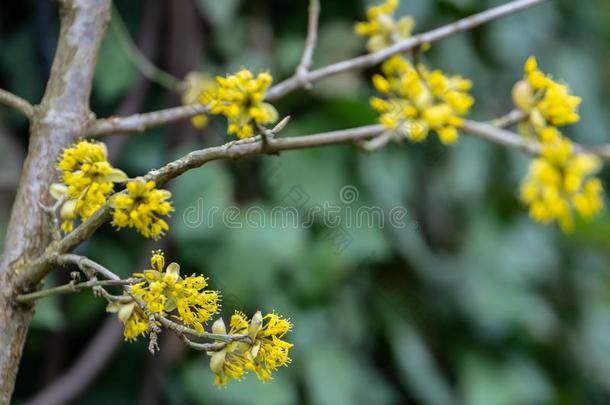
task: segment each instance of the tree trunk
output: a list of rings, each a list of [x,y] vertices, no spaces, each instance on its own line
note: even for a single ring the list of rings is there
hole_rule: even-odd
[[[41,104],[36,107],[35,115],[31,123],[28,155],[24,164],[16,198],[13,206],[0,265],[0,405],[10,401],[28,327],[33,314],[34,306],[19,305],[13,300],[19,288],[34,289],[38,287],[22,276],[29,263],[42,254],[48,242],[49,229],[47,218],[38,203],[49,203],[48,188],[56,174],[55,165],[60,152],[83,132],[91,118],[89,103],[93,75],[100,43],[110,18],[110,0],[61,0],[60,4],[61,24],[59,40],[50,76]]]

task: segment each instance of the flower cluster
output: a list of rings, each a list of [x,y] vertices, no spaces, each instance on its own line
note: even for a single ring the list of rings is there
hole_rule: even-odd
[[[165,260],[162,251],[155,251],[151,258],[151,269],[133,275],[144,279],[143,281],[132,286],[131,291],[132,295],[144,303],[148,312],[163,316],[176,310],[178,314],[173,316],[180,320],[186,325],[191,326],[201,333],[204,329],[204,325],[213,315],[219,311],[219,304],[220,296],[218,292],[213,290],[206,290],[207,284],[205,277],[196,275],[192,275],[184,278],[180,276],[180,266],[176,263],[170,263],[165,269]]]
[[[236,135],[240,139],[251,137],[256,133],[256,125],[264,125],[276,122],[279,114],[272,105],[263,101],[267,90],[273,81],[269,73],[260,73],[255,77],[250,70],[244,69],[236,73],[225,77],[217,76],[215,81],[205,74],[191,73],[185,78],[185,90],[183,94],[183,104],[201,103],[210,106],[210,114],[223,115],[228,119],[228,133]],[[207,123],[207,116],[202,114],[194,117],[192,121],[196,127],[204,127]]]
[[[378,74],[373,77],[373,84],[378,91],[383,94],[383,98],[375,97],[371,99],[371,105],[380,115],[380,123],[387,129],[400,134],[415,142],[420,142],[426,139],[428,134],[431,130],[437,133],[442,143],[447,144],[454,143],[458,137],[458,129],[462,123],[462,116],[466,114],[475,101],[468,93],[472,82],[459,76],[447,76],[440,70],[429,71],[422,64],[416,67],[403,57],[394,56],[382,64],[382,75]]]
[[[386,0],[386,2],[376,6],[369,7],[367,10],[367,21],[355,24],[355,32],[359,35],[368,37],[366,47],[370,52],[374,52],[390,46],[395,42],[410,37],[415,24],[414,19],[410,16],[405,16],[396,21],[393,15],[399,4],[399,0]]]
[[[160,216],[168,216],[173,210],[170,200],[171,194],[168,190],[157,189],[154,181],[150,181],[146,182],[139,178],[133,181],[129,181],[126,186],[126,193],[117,194],[110,199],[109,203],[113,210],[113,225],[120,227],[128,227],[136,229],[139,233],[148,238],[152,238],[156,239],[163,235],[169,228],[167,222]]]
[[[215,114],[223,114],[228,120],[228,134],[234,134],[240,139],[253,136],[255,132],[254,124],[264,125],[275,122],[279,116],[276,109],[270,104],[263,101],[267,88],[272,84],[272,76],[268,73],[260,73],[255,78],[249,70],[242,70],[234,74],[216,78],[218,87],[211,111]]]
[[[180,266],[176,263],[171,263],[165,268],[165,258],[162,250],[152,251],[150,263],[152,268],[132,275],[138,279],[128,288],[129,296],[124,300],[110,300],[106,311],[117,314],[124,326],[124,339],[130,341],[135,341],[140,336],[148,334],[156,323],[158,327],[169,320],[158,319],[170,315],[183,325],[194,328],[193,333],[205,334],[204,325],[219,309],[220,294],[216,291],[206,289],[207,283],[205,277],[193,275],[188,277],[180,277]],[[291,322],[275,313],[263,316],[259,310],[249,321],[242,312],[235,312],[230,319],[230,330],[228,334],[222,317],[215,321],[212,327],[212,333],[205,335],[217,341],[213,346],[207,347],[211,369],[216,375],[215,384],[224,385],[231,379],[241,380],[248,371],[254,372],[261,381],[269,381],[272,377],[272,373],[291,362],[289,351],[293,345],[282,338],[293,328]]]
[[[527,118],[518,128],[523,135],[534,137],[540,142],[542,150],[540,156],[531,162],[528,173],[521,185],[521,200],[528,205],[530,215],[535,221],[543,223],[557,222],[565,233],[570,233],[574,226],[573,213],[575,212],[585,219],[590,219],[601,211],[604,206],[602,195],[603,189],[601,182],[595,175],[601,169],[601,161],[595,156],[575,153],[572,142],[561,134],[557,127],[577,122],[580,118],[577,109],[581,102],[580,98],[570,94],[569,86],[556,82],[548,75],[539,70],[535,57],[531,56],[526,60],[524,68],[524,79],[517,82],[512,89],[513,101],[518,108],[527,114]]]
[[[217,88],[217,83],[210,75],[198,72],[191,72],[184,78],[184,89],[182,95],[182,104],[193,104],[198,103],[207,105],[213,102]],[[206,126],[208,122],[208,116],[205,114],[200,114],[191,118],[192,124],[197,128],[202,128]]]
[[[542,154],[531,162],[528,175],[521,184],[521,199],[528,205],[531,217],[538,222],[546,223],[557,221],[564,232],[570,232],[573,227],[573,210],[588,220],[603,210],[602,187],[601,181],[593,175],[599,171],[601,163],[597,157],[583,154],[575,155],[571,141],[561,135],[555,127],[546,127],[540,131],[539,136],[542,143]]]
[[[539,70],[535,57],[531,56],[527,60],[524,67],[525,74],[524,79],[519,81],[514,85],[512,93],[514,102],[517,107],[528,115],[527,121],[519,128],[524,135],[533,135],[547,126],[561,126],[574,123],[579,120],[578,107],[581,102],[581,98],[571,94],[568,86],[554,81],[551,77]]]
[[[283,340],[284,335],[293,328],[291,322],[274,313],[263,316],[258,310],[249,322],[244,313],[236,312],[232,315],[230,322],[230,334],[247,336],[248,340],[230,342],[221,350],[207,353],[211,356],[210,363],[211,370],[216,374],[215,384],[224,385],[231,379],[241,380],[248,370],[254,372],[260,381],[270,381],[272,373],[282,366],[290,364],[289,350],[293,345]],[[213,325],[212,332],[218,334],[226,334],[226,328],[222,319],[218,319]]]
[[[84,221],[103,205],[108,197],[113,191],[115,182],[124,181],[127,177],[124,172],[111,166],[107,159],[107,151],[105,145],[101,143],[82,140],[65,149],[56,167],[61,171],[61,183],[54,183],[49,190],[55,199],[63,201],[61,208],[62,230],[67,233],[73,231],[74,219],[79,218]]]

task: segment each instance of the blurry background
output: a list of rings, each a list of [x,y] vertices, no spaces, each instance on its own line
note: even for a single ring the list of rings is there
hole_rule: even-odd
[[[253,376],[222,389],[215,388],[206,355],[185,350],[173,335],[164,333],[159,355],[149,356],[145,338],[133,344],[123,343],[119,321],[104,312],[104,302],[87,292],[40,301],[29,335],[17,383],[15,404],[36,398],[43,405],[70,400],[78,404],[293,404],[405,403],[494,405],[525,404],[607,404],[610,400],[610,216],[604,215],[592,224],[578,223],[574,234],[566,238],[557,228],[534,225],[517,199],[519,181],[527,170],[528,157],[466,136],[447,149],[433,136],[423,145],[392,146],[368,156],[347,145],[230,162],[213,162],[170,183],[176,207],[169,236],[154,244],[128,230],[116,232],[109,224],[78,250],[124,276],[146,267],[151,248],[161,248],[187,272],[202,272],[224,295],[223,314],[227,318],[234,309],[276,311],[292,318],[293,365],[276,373],[274,382],[262,385]],[[608,142],[607,129],[610,125],[610,1],[596,0],[577,3],[552,1],[436,44],[423,57],[426,64],[473,79],[476,103],[471,116],[484,121],[510,111],[510,87],[522,74],[522,64],[528,55],[536,55],[543,70],[567,81],[582,99],[582,121],[565,131],[575,139],[588,143]],[[269,69],[277,82],[292,73],[299,60],[306,31],[307,3],[303,0],[156,0],[140,1],[116,0],[116,4],[140,50],[161,67],[179,78],[196,69],[220,75],[244,67],[257,71]],[[57,31],[56,6],[48,0],[33,0],[0,4],[0,86],[35,103],[40,100],[52,58]],[[376,116],[368,105],[370,71],[345,74],[320,82],[311,92],[297,91],[276,104],[281,115],[293,116],[282,136],[300,135],[373,123]],[[102,45],[91,104],[97,116],[121,115],[178,105],[180,97],[141,77],[123,51],[110,31]],[[224,120],[216,118],[201,132],[185,122],[137,135],[106,137],[114,164],[135,177],[187,151],[227,141]],[[245,220],[245,211],[252,206],[265,219],[274,207],[293,206],[305,215],[320,204],[338,205],[344,220],[360,207],[407,208],[406,226],[325,226],[318,216],[311,227],[271,226]],[[362,53],[364,41],[353,34],[353,22],[364,19],[365,1],[323,1],[319,42],[314,59],[317,67]],[[0,235],[4,232],[27,141],[27,122],[16,113],[0,106]],[[418,33],[500,3],[487,0],[404,0],[398,15],[413,14]],[[239,228],[223,225],[221,213],[228,206],[240,207]],[[46,284],[66,283],[70,271],[56,271]]]

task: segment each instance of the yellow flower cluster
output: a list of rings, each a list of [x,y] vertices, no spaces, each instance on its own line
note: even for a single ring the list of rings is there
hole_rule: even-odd
[[[109,303],[106,309],[108,312],[117,313],[118,317],[124,326],[124,338],[128,341],[136,341],[138,336],[143,335],[147,333],[150,325],[149,321],[140,307],[133,301],[127,303],[113,302]]]
[[[375,97],[370,100],[371,105],[380,115],[380,123],[387,129],[398,133],[415,142],[420,142],[426,139],[428,134],[431,130],[437,133],[441,142],[445,144],[454,143],[458,137],[458,129],[462,123],[462,116],[468,112],[474,101],[468,92],[472,85],[470,81],[459,76],[447,76],[440,70],[429,71],[422,65],[415,67],[405,58],[398,56],[394,56],[382,64],[382,75],[378,74],[373,77],[373,84],[378,91],[383,94],[384,98]]]
[[[191,72],[184,78],[184,90],[182,94],[182,103],[186,105],[198,103],[205,105],[207,105],[213,102],[217,88],[217,82],[208,74],[197,72]],[[205,114],[200,114],[191,118],[192,124],[197,128],[202,128],[206,126],[208,122],[208,116]]]
[[[385,3],[367,8],[367,21],[355,24],[355,31],[358,35],[368,37],[366,47],[370,52],[374,52],[390,46],[395,42],[410,37],[415,24],[414,19],[410,16],[401,17],[397,22],[394,18],[394,13],[399,5],[399,0],[386,0]]]
[[[217,89],[215,99],[211,109],[212,113],[224,115],[228,120],[228,134],[234,134],[240,139],[253,136],[255,132],[254,124],[264,125],[275,122],[278,117],[277,111],[271,104],[263,102],[266,90],[272,84],[272,76],[268,73],[260,73],[255,78],[249,70],[242,70],[234,74],[224,77],[217,77]]]
[[[248,335],[250,342],[242,341],[234,341],[229,343],[221,350],[207,353],[211,356],[210,363],[211,370],[216,374],[215,384],[225,385],[230,379],[241,380],[248,371],[254,372],[261,381],[270,381],[272,373],[282,366],[290,364],[289,350],[293,345],[283,340],[284,335],[293,328],[290,321],[274,313],[263,316],[258,310],[249,322],[244,313],[236,312],[232,315],[230,322],[230,334],[238,334]],[[212,332],[216,334],[226,334],[226,328],[222,319],[218,319],[213,325]]]
[[[111,166],[107,159],[107,151],[105,145],[101,143],[82,140],[65,149],[56,167],[61,171],[61,183],[56,183],[51,186],[50,191],[53,197],[63,201],[61,208],[62,230],[67,233],[73,231],[74,221],[77,217],[84,221],[102,206],[113,191],[115,182],[124,181],[127,177],[124,172]]]
[[[109,203],[113,210],[113,225],[120,227],[129,227],[134,228],[141,234],[146,237],[156,239],[163,235],[169,228],[167,222],[160,217],[169,215],[173,210],[172,203],[168,201],[171,196],[169,191],[161,189],[157,189],[154,181],[150,181],[146,182],[140,178],[127,183],[126,187],[127,193],[121,194],[117,194],[110,199]]]
[[[227,77],[217,76],[215,81],[208,75],[197,73],[190,73],[185,80],[185,90],[183,94],[183,104],[199,103],[209,105],[211,114],[224,115],[228,120],[228,133],[233,134],[241,139],[253,136],[256,131],[255,124],[264,125],[277,121],[278,113],[272,105],[263,101],[267,90],[273,81],[270,73],[260,73],[255,78],[251,71],[244,69]],[[202,114],[194,117],[192,121],[196,127],[204,127],[207,123],[207,116]]]
[[[162,251],[154,251],[151,260],[152,268],[141,273],[135,273],[134,277],[140,277],[145,280],[131,287],[131,293],[146,304],[146,309],[151,313],[163,316],[176,310],[177,313],[174,317],[180,320],[186,325],[194,327],[201,334],[204,330],[204,325],[219,309],[220,294],[216,291],[206,290],[207,284],[205,277],[193,275],[185,278],[180,276],[180,266],[176,263],[170,263],[165,270],[165,260]]]
[[[561,126],[574,123],[579,120],[578,107],[581,102],[581,98],[570,94],[570,88],[565,84],[556,83],[551,77],[539,70],[535,57],[531,56],[527,60],[524,67],[525,74],[524,79],[519,81],[514,85],[512,93],[514,103],[519,109],[528,114],[528,120],[519,129],[525,135],[533,135],[546,126]]]
[[[555,127],[546,127],[539,131],[539,137],[542,143],[542,151],[541,156],[533,160],[530,165],[529,172],[521,186],[521,198],[529,207],[530,217],[539,222],[546,223],[557,221],[564,232],[569,233],[573,228],[573,210],[583,217],[589,219],[600,212],[604,205],[602,197],[603,188],[599,178],[592,176],[600,170],[601,162],[597,157],[583,154],[575,155],[571,141],[561,135]]]

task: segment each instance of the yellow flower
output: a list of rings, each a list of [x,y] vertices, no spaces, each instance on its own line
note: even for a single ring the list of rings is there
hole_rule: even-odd
[[[261,73],[255,78],[249,70],[242,70],[234,74],[224,77],[216,77],[218,86],[211,112],[224,115],[228,120],[228,134],[235,134],[239,139],[250,137],[255,134],[255,124],[263,125],[275,122],[279,115],[271,104],[263,102],[267,88],[272,84],[272,76],[268,73]]]
[[[514,104],[521,110],[528,114],[528,120],[525,125],[520,125],[520,131],[525,135],[536,133],[546,126],[561,126],[571,124],[579,121],[578,107],[581,102],[581,98],[571,94],[568,86],[556,82],[549,76],[539,70],[535,57],[531,56],[526,62],[524,68],[525,73],[524,78],[515,84],[512,92]]]
[[[227,344],[220,350],[212,352],[207,352],[210,357],[210,369],[216,374],[215,381],[215,385],[224,385],[231,379],[238,381],[242,380],[248,369],[253,367],[249,358],[246,353],[250,348],[249,343],[238,341],[234,341]],[[230,322],[230,334],[246,334],[248,330],[248,321],[243,313],[236,311],[232,316]],[[213,323],[212,332],[215,334],[227,334],[226,328],[223,320],[220,318]]]
[[[252,342],[234,341],[228,344],[220,351],[207,353],[211,356],[210,367],[216,375],[215,384],[225,385],[230,379],[241,380],[247,371],[253,371],[259,380],[266,381],[271,380],[271,373],[275,371],[282,366],[287,366],[290,362],[289,351],[293,345],[283,340],[284,335],[293,328],[291,322],[274,313],[263,316],[258,310],[249,322],[242,312],[236,312],[231,318],[231,327],[230,334],[247,334]],[[220,319],[213,325],[213,333],[226,334],[224,322]]]
[[[198,103],[206,105],[210,105],[214,101],[217,87],[216,81],[208,74],[197,72],[191,72],[184,78],[184,90],[182,94],[182,104],[193,104]],[[202,128],[206,126],[209,118],[204,113],[191,118],[191,121],[194,126],[198,128]]]
[[[63,200],[61,211],[61,216],[63,220],[61,227],[64,232],[69,232],[73,230],[74,220],[79,217],[83,222],[103,205],[108,197],[113,191],[115,182],[125,181],[127,177],[124,172],[111,166],[107,159],[107,150],[103,143],[82,140],[65,149],[56,167],[61,171],[61,183],[52,184],[50,191],[54,198]]]
[[[582,154],[574,155],[571,141],[564,137],[555,127],[548,127],[541,130],[539,135],[543,145],[541,156],[531,162],[528,174],[521,185],[521,200],[529,206],[530,216],[536,221],[543,223],[557,221],[564,232],[569,233],[573,228],[573,210],[586,219],[590,219],[601,211],[604,206],[602,194],[603,188],[599,179],[593,175],[600,170],[601,164],[600,160],[595,156]]]
[[[414,19],[410,16],[403,17],[396,22],[394,18],[394,13],[399,5],[399,0],[386,0],[386,2],[376,6],[369,7],[367,10],[367,21],[363,22],[358,22],[355,26],[355,31],[358,35],[368,37],[366,47],[370,52],[374,52],[390,46],[395,42],[410,37],[415,24]]]
[[[124,338],[128,341],[136,341],[138,336],[146,334],[149,328],[149,321],[140,307],[133,301],[128,303],[110,302],[105,310],[112,313],[117,313],[118,317],[124,326]]]
[[[157,239],[165,233],[169,228],[167,222],[159,217],[169,215],[173,210],[172,203],[168,201],[171,196],[169,191],[155,188],[155,181],[150,181],[146,182],[141,179],[127,182],[127,194],[118,194],[112,197],[109,203],[113,210],[113,225],[120,227],[129,227],[134,228],[145,237]]]
[[[193,275],[184,278],[180,276],[180,266],[176,263],[170,263],[164,271],[165,260],[162,251],[154,251],[151,260],[152,268],[141,273],[134,274],[135,277],[140,277],[145,280],[131,287],[131,292],[145,303],[147,310],[154,314],[158,314],[163,316],[176,310],[175,318],[180,320],[185,324],[193,327],[200,332],[204,332],[204,325],[219,309],[220,294],[216,291],[206,290],[207,284],[205,277]]]
[[[389,130],[396,131],[414,142],[420,142],[426,139],[428,134],[431,130],[437,133],[442,143],[447,144],[454,143],[458,137],[457,129],[462,123],[462,116],[466,114],[474,102],[468,91],[471,87],[470,81],[458,76],[447,76],[440,70],[429,71],[421,65],[416,68],[407,60],[399,56],[394,56],[382,64],[382,75],[374,75],[373,80],[373,85],[379,92],[383,94],[384,98],[375,97],[370,100],[371,105],[380,115],[380,123]]]

